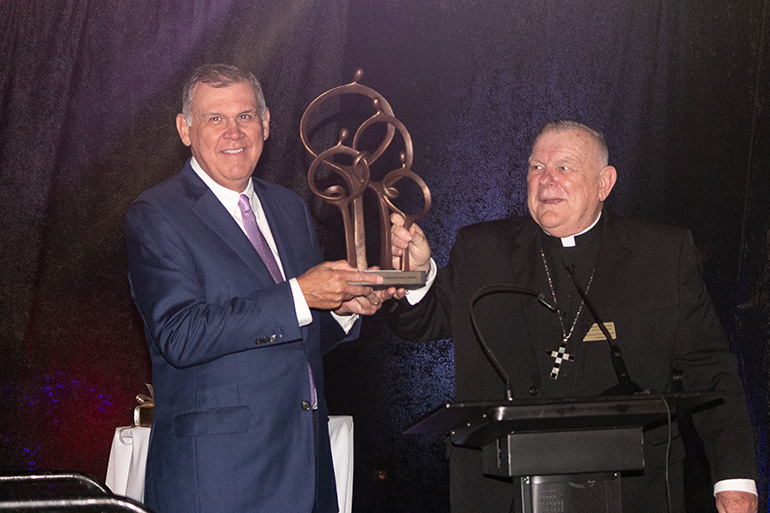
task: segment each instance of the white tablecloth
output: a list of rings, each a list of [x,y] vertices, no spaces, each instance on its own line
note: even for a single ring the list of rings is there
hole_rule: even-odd
[[[106,484],[116,495],[126,496],[139,501],[143,501],[144,493],[145,469],[151,429],[144,427],[118,427],[114,435],[107,469]],[[340,513],[352,513],[353,470],[354,454],[353,418],[349,416],[329,416],[329,429]]]
[[[340,513],[352,513],[353,476],[354,460],[354,447],[353,420],[352,416],[329,416],[329,429],[338,500]]]
[[[114,494],[128,497],[143,502],[144,495],[145,469],[151,429],[147,427],[118,427],[114,435],[107,469],[106,484]]]

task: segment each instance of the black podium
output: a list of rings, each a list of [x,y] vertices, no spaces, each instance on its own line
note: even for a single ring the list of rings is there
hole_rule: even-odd
[[[498,403],[467,402],[444,403],[404,430],[406,434],[431,433],[448,433],[452,444],[482,450],[484,473],[491,476],[518,478],[521,492],[516,511],[523,513],[545,513],[561,511],[591,511],[595,513],[620,513],[620,471],[644,470],[643,430],[671,423],[677,411],[689,410],[694,411],[713,406],[722,401],[721,392],[697,392],[693,393],[656,394],[643,393],[630,396],[605,396],[570,398],[540,401],[522,400]]]

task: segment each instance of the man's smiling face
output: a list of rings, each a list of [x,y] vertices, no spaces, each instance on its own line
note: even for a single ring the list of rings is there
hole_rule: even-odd
[[[528,205],[530,214],[537,223],[550,234],[557,237],[564,237],[577,234],[589,227],[596,219],[615,182],[615,171],[613,167],[604,165],[598,144],[589,133],[578,129],[559,130],[542,133],[534,144],[530,158],[527,178],[528,184]]]
[[[256,98],[250,82],[244,80],[224,87],[214,87],[202,82],[195,85],[193,92],[193,99],[191,117],[191,125],[187,125],[182,113],[177,116],[177,128],[181,139],[185,145],[191,146],[192,154],[205,172],[217,183],[229,189],[241,192],[245,189],[261,155],[264,143],[269,134],[269,113],[266,109],[260,120]]]

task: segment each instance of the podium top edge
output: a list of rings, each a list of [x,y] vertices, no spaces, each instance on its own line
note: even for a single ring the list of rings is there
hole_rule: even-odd
[[[723,392],[715,391],[671,393],[645,393],[627,396],[589,396],[539,400],[521,399],[510,401],[467,401],[445,402],[425,414],[405,429],[404,434],[447,433],[462,423],[466,425],[469,419],[475,425],[483,418],[484,422],[495,421],[521,422],[533,419],[544,422],[549,419],[562,420],[569,417],[596,419],[607,415],[624,418],[634,423],[642,416],[663,416],[670,407],[672,414],[675,410],[700,408],[715,404],[723,399]]]
[[[647,392],[630,395],[622,395],[612,396],[608,395],[594,396],[575,396],[559,398],[535,399],[528,398],[522,399],[491,401],[447,401],[435,407],[432,411],[440,410],[452,407],[487,407],[551,405],[582,403],[587,404],[592,403],[633,402],[660,401],[662,397],[669,401],[689,400],[688,401],[701,399],[708,400],[722,399],[723,395],[722,391],[698,391],[694,392],[660,393]]]

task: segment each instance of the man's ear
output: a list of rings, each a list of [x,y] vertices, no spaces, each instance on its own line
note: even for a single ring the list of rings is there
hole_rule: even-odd
[[[616,169],[612,166],[606,166],[601,169],[599,174],[600,186],[599,193],[600,197],[599,199],[603,202],[609,195],[616,182],[617,176]]]
[[[266,106],[262,119],[263,140],[266,141],[269,135],[269,128],[270,114],[269,110]]]
[[[180,137],[181,141],[187,146],[191,146],[191,140],[189,134],[190,127],[187,124],[185,120],[184,115],[180,113],[176,118],[176,127]]]

